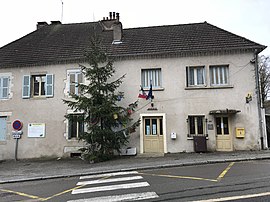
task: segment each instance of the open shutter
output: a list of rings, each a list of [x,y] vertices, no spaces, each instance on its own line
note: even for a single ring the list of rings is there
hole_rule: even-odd
[[[22,98],[30,98],[30,77],[31,79],[30,75],[24,75],[23,78],[22,94]]]
[[[54,81],[53,78],[53,74],[47,74],[46,77],[45,89],[46,93],[46,97],[53,97],[53,90],[54,92],[53,85]]]

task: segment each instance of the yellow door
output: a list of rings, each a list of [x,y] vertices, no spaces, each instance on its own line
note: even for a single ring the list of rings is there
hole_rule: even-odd
[[[162,117],[145,117],[143,122],[144,126],[144,153],[164,153],[163,133]]]
[[[229,118],[225,116],[221,116],[223,117],[217,117],[215,118],[216,130],[216,143],[217,141],[216,150],[219,151],[231,151],[233,150],[232,143],[232,138],[230,132],[229,122]]]

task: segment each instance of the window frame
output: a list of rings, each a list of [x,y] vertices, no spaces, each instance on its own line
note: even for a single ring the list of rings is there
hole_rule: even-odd
[[[23,75],[22,86],[22,97],[23,99],[36,98],[46,98],[53,97],[54,95],[54,74],[38,73],[34,74],[28,75]],[[42,79],[39,81],[38,86],[38,95],[35,95],[34,90],[35,92],[35,86],[34,79],[37,78],[42,78],[40,77],[44,77],[45,81],[44,80],[44,84],[42,84]],[[42,85],[44,85],[44,96],[43,93],[41,92],[42,90]]]
[[[210,86],[226,86],[230,85],[229,74],[229,65],[210,65],[209,68],[209,74]]]
[[[206,115],[188,115],[187,120],[186,118],[187,124],[187,130],[188,132],[187,137],[189,138],[193,138],[195,136],[201,136],[208,137],[208,133],[207,124],[208,121],[206,117],[204,116]],[[194,133],[191,134],[191,118],[194,118]],[[202,129],[199,129],[199,125],[197,124],[199,124],[198,119],[201,118],[202,118],[202,122],[201,120],[202,125]],[[199,133],[199,130],[202,130],[203,133]]]
[[[83,74],[81,69],[74,69],[72,70],[67,70],[67,90],[68,96],[77,95],[79,95],[80,94],[79,87],[77,84],[83,84],[84,83]],[[75,91],[74,94],[71,94],[71,79],[70,75],[73,74],[75,75],[74,90]],[[81,75],[81,82],[79,83],[79,75]]]
[[[141,85],[143,89],[149,89],[150,87],[151,82],[152,84],[152,88],[155,89],[162,89],[162,72],[161,68],[142,68],[141,71]],[[154,81],[153,79],[154,76]]]
[[[72,121],[69,117],[67,120],[68,125],[67,130],[68,128],[67,135],[67,139],[70,140],[78,140],[81,133],[84,133],[85,129],[85,125],[84,122],[82,122],[78,121],[78,119],[74,122],[76,122],[76,135],[72,134],[73,130],[70,128],[73,126],[73,122],[71,125],[71,121]],[[79,117],[80,116],[84,116],[84,114],[82,113],[73,113],[68,115],[69,116],[75,116]],[[79,130],[82,129],[82,131]],[[81,124],[83,125],[80,125]]]
[[[187,87],[201,87],[206,86],[206,67],[203,65],[199,65],[197,66],[187,66],[186,69],[186,83]],[[202,69],[203,70],[202,73],[202,77],[203,75],[202,82],[204,83],[200,84],[198,82],[198,69]],[[191,75],[191,69],[193,69],[193,75]],[[192,81],[192,83],[190,79],[193,78]]]
[[[9,99],[10,89],[10,76],[2,75],[0,75],[0,100],[2,100]],[[2,86],[4,85],[4,79],[7,79],[7,85],[6,87]],[[3,97],[4,89],[6,89],[6,98],[4,95]]]

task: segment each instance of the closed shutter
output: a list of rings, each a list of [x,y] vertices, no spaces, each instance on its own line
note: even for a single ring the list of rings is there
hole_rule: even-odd
[[[31,79],[30,75],[24,75],[23,78],[22,94],[22,98],[30,98],[30,77]]]
[[[46,93],[46,97],[53,97],[53,92],[54,90],[53,85],[54,81],[53,78],[53,74],[47,74],[46,76],[46,80],[45,87],[46,85],[45,89]]]
[[[0,141],[5,141],[6,139],[7,122],[7,117],[0,117]]]

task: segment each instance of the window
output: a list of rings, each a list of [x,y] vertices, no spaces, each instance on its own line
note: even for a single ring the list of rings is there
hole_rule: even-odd
[[[45,83],[46,75],[40,75],[36,76],[32,76],[33,92],[33,96],[41,96],[43,95],[44,97],[45,93]]]
[[[229,67],[227,66],[211,66],[209,67],[210,71],[210,79],[211,85],[228,85],[229,83],[228,79],[229,73]]]
[[[147,136],[152,135],[154,136],[159,135],[163,135],[163,127],[162,118],[145,118],[144,121],[144,127],[145,135]]]
[[[81,114],[71,114],[69,115],[68,126],[68,139],[77,138],[75,139],[79,138],[80,135],[83,134],[84,130],[84,121],[83,123],[84,116]]]
[[[0,77],[0,99],[7,99],[9,94],[9,77]]]
[[[199,136],[207,136],[206,128],[206,124],[207,120],[204,116],[188,116],[187,122],[188,124],[188,137]]]
[[[81,70],[69,70],[68,73],[68,91],[69,95],[78,95],[82,92],[80,92],[80,87],[79,89],[78,84],[81,84],[83,81]]]
[[[192,67],[187,67],[187,86],[200,86],[205,85],[205,67],[203,66],[190,66]]]
[[[27,75],[23,76],[23,77],[22,98],[39,97],[53,97],[53,90],[54,92],[53,84],[54,82],[53,75],[51,74],[41,75]]]
[[[161,88],[161,69],[142,69],[141,73],[141,77],[142,87],[145,88],[150,88],[150,84],[152,83],[152,87],[155,88]]]

